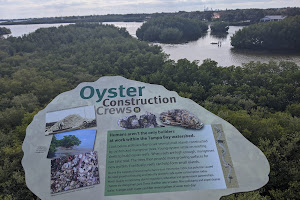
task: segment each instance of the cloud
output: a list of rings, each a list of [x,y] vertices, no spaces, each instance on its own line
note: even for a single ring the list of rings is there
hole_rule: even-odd
[[[0,19],[22,18],[37,17],[63,16],[100,14],[111,14],[140,13],[166,12],[187,11],[193,11],[198,10],[202,11],[206,7],[217,9],[254,8],[285,7],[300,7],[300,0],[246,0],[248,1],[240,0],[142,0],[68,0],[0,0]]]

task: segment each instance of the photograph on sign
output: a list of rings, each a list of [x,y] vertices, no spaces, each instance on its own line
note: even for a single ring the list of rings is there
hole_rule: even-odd
[[[51,160],[51,194],[66,191],[83,187],[95,185],[100,183],[98,163],[97,151],[93,151],[88,153],[69,156],[67,156]]]
[[[79,129],[81,130],[76,130],[62,133],[54,134],[52,138],[47,157],[52,159],[54,158],[58,158],[64,156],[74,155],[93,151],[95,140],[97,130],[95,129]]]
[[[132,115],[123,117],[118,120],[118,126],[119,126],[123,129],[129,129],[148,128],[152,128],[159,127],[158,122],[157,124],[156,116],[153,114],[149,112],[145,112],[147,113],[140,115],[140,117],[139,117],[136,115]]]
[[[157,116],[151,113],[146,111],[146,113],[142,114],[138,117],[137,115],[125,116],[118,120],[118,124],[121,128],[126,129],[148,128],[164,127],[166,125],[175,126],[179,126],[190,129],[200,129],[203,127],[203,123],[196,116],[190,112],[186,110],[180,109],[172,109],[174,110],[169,110],[165,112],[160,113],[159,117],[159,121],[163,124],[159,126]]]
[[[83,129],[95,127],[97,126],[96,122],[94,106],[85,106],[83,107],[79,107],[70,109],[62,110],[46,113],[46,124],[45,135],[48,135],[77,129]]]

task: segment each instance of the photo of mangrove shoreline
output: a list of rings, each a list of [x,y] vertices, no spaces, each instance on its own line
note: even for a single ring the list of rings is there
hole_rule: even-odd
[[[45,135],[47,135],[64,132],[79,129],[85,129],[95,127],[97,126],[94,106],[86,106],[82,107],[74,108],[71,109],[63,110],[52,112],[47,113],[46,116],[46,122]]]
[[[96,134],[96,129],[79,129],[81,130],[76,130],[63,133],[55,134],[52,139],[49,149],[48,153],[47,158],[53,159],[54,158],[59,158],[65,156],[75,155],[79,154],[93,151]]]

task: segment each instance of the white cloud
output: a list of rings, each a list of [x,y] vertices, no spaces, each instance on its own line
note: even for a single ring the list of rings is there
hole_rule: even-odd
[[[203,10],[204,7],[216,9],[254,8],[289,7],[300,7],[300,0],[246,0],[248,1],[240,0],[163,0],[96,0],[20,0],[0,0],[0,19],[22,18],[37,17],[60,16],[103,14],[110,14],[140,13],[167,12],[174,12],[182,10],[187,11]]]

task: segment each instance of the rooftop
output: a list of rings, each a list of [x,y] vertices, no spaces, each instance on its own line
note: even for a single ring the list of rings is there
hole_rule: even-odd
[[[272,20],[284,19],[285,17],[286,16],[278,15],[268,15],[263,18],[265,18],[274,19]]]

